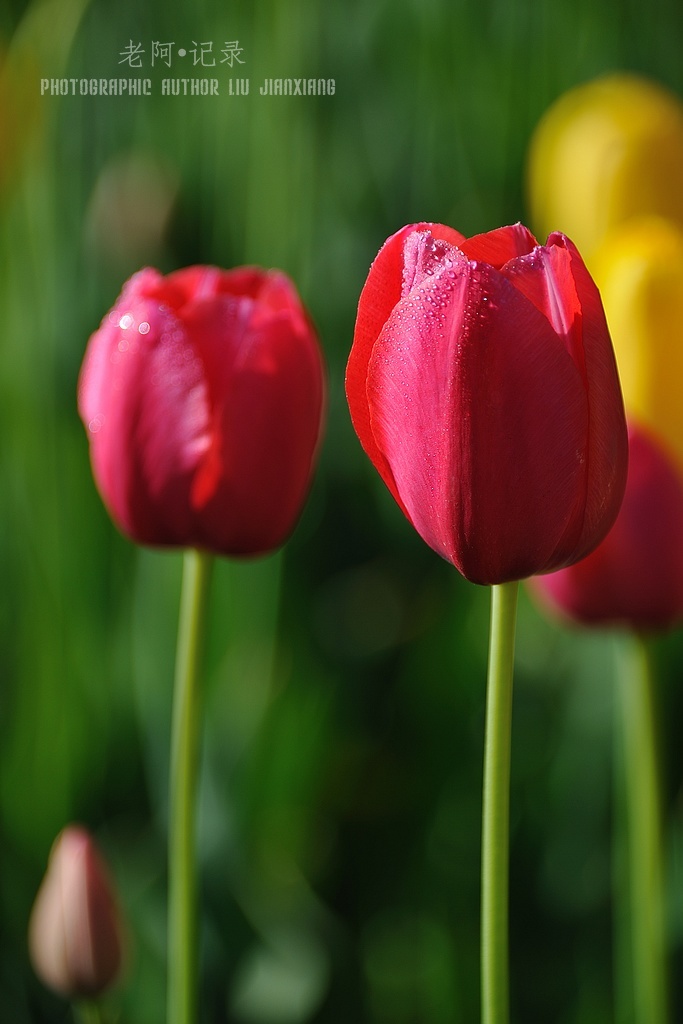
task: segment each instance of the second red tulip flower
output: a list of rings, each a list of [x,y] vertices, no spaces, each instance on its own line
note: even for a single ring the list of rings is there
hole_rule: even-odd
[[[142,270],[127,282],[116,305],[90,339],[79,382],[79,410],[88,430],[94,476],[106,506],[117,525],[137,543],[165,546],[196,547],[224,555],[257,555],[280,546],[296,524],[308,489],[321,433],[325,391],[322,356],[314,330],[291,281],[282,272],[243,267],[228,271],[198,265],[163,276],[153,269]]]
[[[497,584],[553,570],[583,558],[602,540],[616,518],[625,489],[628,455],[626,424],[615,361],[599,294],[574,244],[557,232],[542,246],[520,223],[468,239],[444,225],[418,224],[405,227],[386,241],[372,266],[360,299],[353,347],[347,369],[347,395],[353,423],[366,452],[407,517],[427,543],[475,583]]]

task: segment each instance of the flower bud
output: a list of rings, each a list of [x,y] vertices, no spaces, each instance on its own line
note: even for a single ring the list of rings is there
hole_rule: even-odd
[[[614,74],[574,88],[559,98],[539,122],[531,142],[528,167],[530,212],[536,230],[540,235],[559,228],[571,236],[592,269],[591,257],[609,229],[636,215],[657,214],[683,224],[683,103],[665,88],[632,74]]]
[[[307,495],[319,446],[325,405],[325,370],[317,337],[292,282],[282,272],[246,267],[225,271],[198,265],[163,276],[149,267],[137,273],[126,284],[115,306],[89,341],[79,381],[78,408],[88,433],[93,474],[103,500],[118,527],[137,543],[159,546],[194,547],[231,557],[264,554],[280,546],[294,528]]]
[[[553,232],[543,246],[519,223],[467,238],[443,224],[410,224],[389,238],[372,265],[360,299],[353,344],[347,367],[346,390],[352,421],[364,449],[405,515],[425,541],[473,583],[496,584],[555,569],[581,559],[602,540],[615,520],[623,496],[627,467],[627,432],[615,360],[599,294],[575,246],[565,235]]]
[[[104,863],[89,832],[78,826],[68,826],[61,833],[53,845],[46,874],[35,901],[29,924],[29,951],[35,972],[45,984],[58,993],[70,998],[91,998],[102,994],[116,979],[122,964],[123,952],[122,929],[113,889]]]

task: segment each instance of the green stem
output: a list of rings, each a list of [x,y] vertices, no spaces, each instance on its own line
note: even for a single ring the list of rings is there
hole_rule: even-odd
[[[168,1024],[194,1024],[197,1018],[197,986],[198,964],[197,937],[197,873],[195,834],[196,802],[199,762],[200,715],[199,710],[199,679],[205,630],[212,557],[205,553],[189,550],[185,553],[175,676],[171,749],[169,847],[169,893],[167,1018]]]
[[[483,802],[482,868],[481,988],[482,994],[482,1024],[507,1024],[509,1017],[508,976],[509,798],[513,670],[518,584],[514,582],[493,586],[492,591],[491,621],[488,674]]]
[[[661,802],[659,767],[659,752],[654,675],[651,650],[643,637],[634,637],[627,656],[622,659],[619,687],[624,741],[623,757],[625,792],[633,994],[636,1024],[665,1024],[669,1021]]]
[[[74,1008],[74,1015],[78,1024],[103,1024],[104,1020],[104,1014],[102,1014],[98,1003],[94,1001],[81,1001]]]

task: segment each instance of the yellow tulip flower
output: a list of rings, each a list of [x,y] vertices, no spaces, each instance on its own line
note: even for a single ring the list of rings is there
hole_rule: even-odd
[[[531,219],[538,237],[544,237],[553,230],[561,230],[571,237],[590,266],[592,254],[610,229],[634,216],[657,214],[683,224],[683,103],[677,96],[651,81],[629,74],[614,74],[577,87],[566,93],[544,114],[533,136],[529,151],[528,180]]]
[[[678,458],[683,469],[683,277],[683,228],[656,216],[632,219],[611,232],[595,255],[592,266],[594,278],[600,289],[617,360],[626,408],[657,434]]]

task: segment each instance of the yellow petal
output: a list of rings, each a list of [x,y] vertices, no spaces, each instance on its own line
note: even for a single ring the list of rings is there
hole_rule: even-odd
[[[645,217],[632,220],[611,232],[594,256],[593,273],[601,293],[616,355],[627,410],[656,432],[683,464],[683,228],[659,217]]]
[[[528,186],[532,222],[537,236],[543,238],[556,229],[570,235],[592,270],[591,256],[610,229],[634,216],[657,214],[683,224],[683,103],[677,96],[655,83],[633,75],[615,74],[584,84],[564,94],[544,115],[531,140],[528,165]]]

